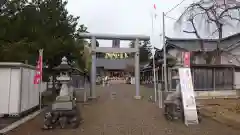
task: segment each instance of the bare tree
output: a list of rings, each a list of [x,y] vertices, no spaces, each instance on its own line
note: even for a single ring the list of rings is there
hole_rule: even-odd
[[[220,47],[220,44],[222,40],[224,32],[223,27],[227,25],[232,27],[236,27],[236,25],[238,25],[240,21],[240,3],[235,0],[201,0],[201,1],[194,3],[193,3],[187,7],[187,8],[177,21],[176,25],[177,24],[183,25],[182,24],[183,22],[188,23],[192,26],[192,30],[184,30],[184,32],[189,33],[193,33],[199,40],[200,46],[201,48],[200,53],[206,55],[205,60],[210,58],[209,63],[219,63],[221,59],[220,60],[220,55],[222,51]],[[207,52],[203,49],[205,49],[204,44],[203,35],[206,35],[207,32],[209,36],[211,36],[216,35],[217,41],[217,46],[215,50],[211,52]],[[202,30],[206,30],[204,34],[202,34]],[[204,29],[203,27],[202,25],[204,25]]]

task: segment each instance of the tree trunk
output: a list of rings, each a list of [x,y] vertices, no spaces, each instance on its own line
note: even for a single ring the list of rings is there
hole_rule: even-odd
[[[220,46],[223,34],[223,28],[222,30],[223,27],[222,26],[224,25],[220,24],[218,26],[219,33],[218,37],[219,37],[217,42],[216,57],[215,64],[221,64],[221,50]]]
[[[212,62],[215,64],[221,64],[221,50],[220,46],[223,35],[223,25],[221,24],[217,24],[218,30],[218,34],[217,47],[214,53],[214,57],[216,59]]]

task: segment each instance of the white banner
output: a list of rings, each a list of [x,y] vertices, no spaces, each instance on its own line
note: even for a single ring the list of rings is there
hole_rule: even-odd
[[[153,4],[153,7],[151,9],[151,16],[152,26],[152,30],[150,38],[150,41],[151,45],[159,49],[162,49],[163,45],[163,43],[161,43],[161,39],[162,39],[160,35],[161,31],[160,33],[161,28],[160,25],[161,24],[160,20],[161,16],[160,17],[158,13],[159,11],[157,9],[157,5],[155,4]]]
[[[179,74],[180,80],[181,92],[183,105],[185,120],[185,124],[187,125],[194,124],[198,124],[198,116],[197,112],[195,99],[193,86],[191,74],[190,68],[179,68]]]

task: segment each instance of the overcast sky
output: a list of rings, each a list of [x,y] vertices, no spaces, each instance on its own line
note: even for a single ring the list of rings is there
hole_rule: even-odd
[[[182,1],[183,0],[68,0],[67,8],[71,14],[76,16],[80,16],[80,24],[84,24],[88,27],[88,31],[94,33],[103,33],[126,34],[141,34],[150,36],[152,32],[151,14],[153,9],[153,4],[156,4],[157,9],[156,10],[157,14],[158,14],[154,30],[160,35],[162,30],[162,11],[166,12]],[[166,18],[165,22],[166,26],[166,35],[169,37],[194,37],[194,35],[185,34],[179,31],[174,30],[174,24],[175,20]],[[192,3],[195,0],[186,0],[179,6],[167,15],[171,17],[177,19],[188,5]],[[101,41],[100,44],[102,46],[111,46],[111,42],[105,42]],[[121,42],[122,46],[127,46],[127,44]],[[159,40],[161,39],[159,35]]]

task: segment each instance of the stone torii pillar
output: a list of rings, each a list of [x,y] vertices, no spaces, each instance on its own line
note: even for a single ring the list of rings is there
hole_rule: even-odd
[[[141,99],[140,92],[140,72],[139,57],[139,40],[137,39],[135,40],[135,44],[134,46],[137,51],[135,53],[135,81],[136,91],[136,95],[133,97],[136,99]]]
[[[96,51],[95,53],[96,45],[96,37],[92,36],[91,39],[91,55],[92,59],[91,70],[91,88],[90,93],[91,97],[89,98],[94,98],[92,99],[96,98]]]

